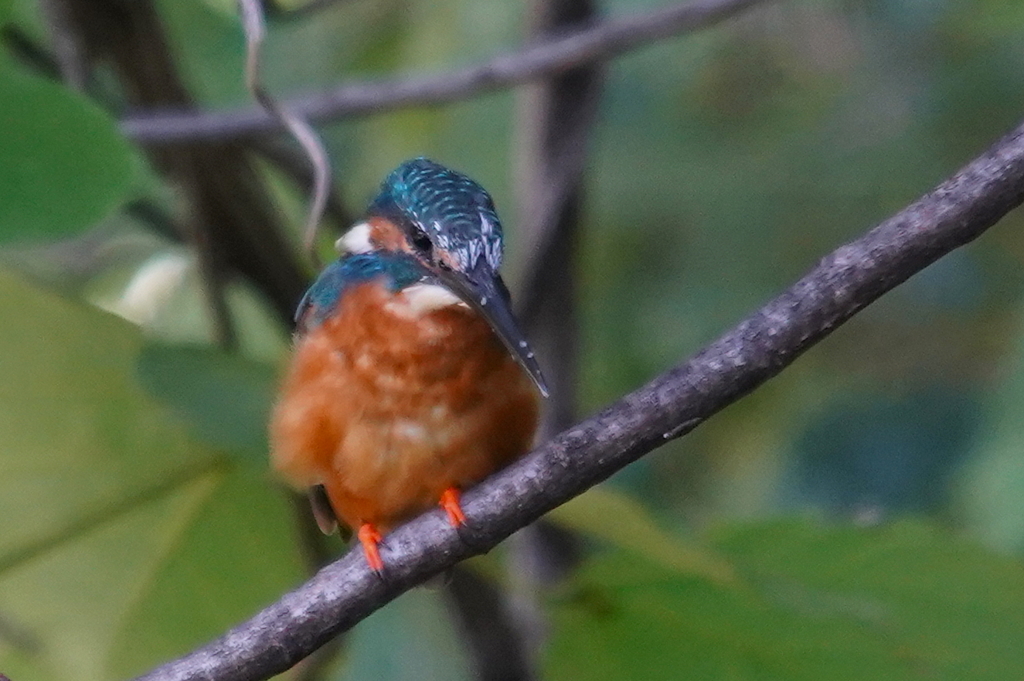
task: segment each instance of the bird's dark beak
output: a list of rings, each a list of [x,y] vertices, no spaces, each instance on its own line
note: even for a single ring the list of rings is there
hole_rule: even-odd
[[[443,268],[436,273],[443,283],[471,307],[481,313],[515,360],[520,364],[535,384],[543,397],[549,397],[549,391],[533,351],[526,340],[512,312],[507,292],[499,277],[481,257],[474,269],[468,273],[457,272]]]

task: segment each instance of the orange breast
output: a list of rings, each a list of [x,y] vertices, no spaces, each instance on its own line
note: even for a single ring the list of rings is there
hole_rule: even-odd
[[[346,293],[336,313],[299,340],[270,425],[272,463],[285,479],[298,488],[324,484],[338,518],[353,527],[370,522],[385,532],[395,524],[434,505],[447,487],[468,487],[527,451],[531,445],[538,418],[538,399],[533,385],[480,316],[463,306],[451,306],[417,316],[401,306],[399,296],[371,282]]]

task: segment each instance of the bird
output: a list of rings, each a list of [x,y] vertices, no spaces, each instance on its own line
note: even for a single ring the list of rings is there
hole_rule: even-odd
[[[422,157],[403,162],[386,177],[364,215],[335,243],[340,257],[325,267],[297,306],[293,350],[270,420],[269,436],[272,467],[293,488],[307,490],[318,527],[328,535],[341,527],[355,532],[369,567],[381,575],[384,569],[379,547],[385,535],[402,522],[440,504],[453,528],[468,524],[460,502],[460,493],[526,453],[533,444],[543,398],[549,394],[538,361],[513,314],[509,292],[499,273],[503,257],[503,230],[492,198],[482,186],[464,174]]]

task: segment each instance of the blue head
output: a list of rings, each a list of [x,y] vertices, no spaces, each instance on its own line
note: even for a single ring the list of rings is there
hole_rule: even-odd
[[[509,294],[499,274],[503,251],[502,228],[491,197],[483,187],[468,177],[425,158],[418,158],[403,163],[388,175],[367,211],[365,219],[339,240],[339,246],[351,253],[402,253],[414,258],[432,279],[482,314],[513,356],[529,374],[544,396],[547,391],[539,366],[512,313]]]
[[[389,174],[368,210],[368,214],[390,220],[402,230],[410,245],[432,260],[457,271],[471,272],[480,260],[494,274],[500,268],[503,252],[503,238],[502,229],[491,197],[483,187],[468,177],[425,158],[417,158],[404,163]]]

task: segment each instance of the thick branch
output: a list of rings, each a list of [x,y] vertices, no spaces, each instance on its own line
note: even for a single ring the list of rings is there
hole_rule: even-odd
[[[719,22],[763,0],[696,0],[635,16],[606,21],[567,36],[525,47],[519,51],[496,57],[483,64],[438,75],[387,81],[351,83],[323,93],[304,95],[283,101],[283,107],[308,120],[323,121],[373,113],[402,107],[435,105],[541,78],[558,75],[581,65],[610,58],[658,40],[698,30]],[[281,123],[262,109],[250,108],[215,112],[175,111],[141,113],[125,118],[120,125],[128,137],[147,144],[234,138],[281,129]]]
[[[313,579],[214,642],[141,678],[147,681],[202,679],[233,681],[263,679],[284,670],[406,590],[472,554],[488,550],[516,530],[601,481],[658,446],[685,433],[781,371],[807,349],[871,302],[953,249],[970,242],[1024,200],[1024,124],[933,191],[861,237],[824,258],[809,274],[697,355],[576,426],[570,428],[507,469],[468,491],[462,500],[475,535],[471,548],[437,511],[423,515],[386,536],[381,555],[388,567],[386,582],[372,574],[358,550],[325,567]]]

